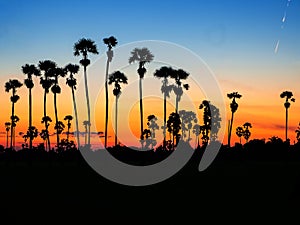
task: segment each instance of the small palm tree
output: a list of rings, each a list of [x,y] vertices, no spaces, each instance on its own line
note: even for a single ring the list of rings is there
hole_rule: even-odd
[[[239,138],[240,145],[241,143],[242,145],[241,141],[241,137],[244,135],[244,131],[243,127],[240,126],[236,128],[236,134]]]
[[[120,83],[125,84],[127,84],[127,80],[128,80],[125,74],[119,71],[117,71],[109,75],[108,80],[108,84],[110,85],[114,83],[113,95],[116,97],[115,114],[115,145],[117,145],[117,136],[118,132],[117,127],[118,129],[117,123],[118,105],[118,100],[121,94],[121,88]]]
[[[11,122],[5,122],[6,137],[6,148],[8,148],[8,145],[9,133],[11,126]]]
[[[231,136],[233,123],[234,118],[234,114],[237,110],[238,109],[238,105],[236,101],[237,97],[238,99],[242,97],[242,95],[241,95],[237,92],[233,92],[228,94],[227,93],[227,97],[230,99],[232,99],[232,102],[230,103],[231,113],[232,111],[231,119],[229,123],[228,138],[228,146],[230,147]]]
[[[18,121],[18,117],[15,114],[15,104],[19,99],[20,97],[15,93],[17,93],[17,89],[21,87],[23,84],[19,81],[16,79],[9,80],[9,81],[5,83],[5,91],[7,92],[12,91],[12,95],[11,95],[10,99],[12,103],[11,120],[11,133],[10,148],[13,149],[13,139],[15,130],[16,122]]]
[[[45,125],[45,129],[41,131],[40,135],[42,139],[46,142],[46,150],[48,147],[49,152],[51,150],[49,134],[49,130],[48,129],[52,120],[49,116],[44,116],[43,118],[42,116],[42,120],[41,123]]]
[[[25,84],[28,89],[29,93],[28,95],[29,99],[28,98],[29,104],[29,117],[28,131],[31,131],[32,129],[32,89],[34,86],[34,84],[32,78],[33,74],[35,76],[39,76],[41,75],[40,71],[35,65],[31,64],[32,65],[26,64],[23,66],[22,67],[22,71],[27,77],[24,81]],[[32,141],[34,137],[29,137],[29,148],[31,151],[32,147]],[[33,134],[35,133],[29,132],[29,134]]]
[[[139,66],[137,70],[139,77],[139,87],[140,107],[140,120],[141,126],[140,125],[141,138],[144,130],[143,125],[143,97],[142,84],[142,80],[147,70],[146,71],[145,65],[146,63],[150,63],[153,60],[154,56],[150,51],[148,48],[136,48],[131,51],[131,56],[129,59],[129,63],[139,62]]]
[[[201,126],[199,124],[195,124],[193,127],[193,131],[192,131],[195,135],[196,136],[195,149],[199,147],[200,145],[199,141],[199,137],[201,133]]]
[[[152,146],[153,149],[154,147],[157,143],[156,138],[155,131],[159,129],[159,127],[157,123],[156,124],[157,118],[155,115],[149,115],[147,118],[148,122],[147,123],[148,128],[150,131],[150,136],[151,140],[150,143]]]
[[[64,119],[66,122],[67,120],[67,142],[69,142],[69,137],[71,125],[71,120],[72,122],[73,118],[71,115],[66,115]]]
[[[251,135],[251,133],[249,129],[250,128],[252,128],[252,124],[248,122],[247,122],[243,124],[243,126],[245,130],[244,129],[244,134],[243,135],[246,141],[246,143],[247,143]]]
[[[175,112],[172,112],[170,115],[168,120],[167,123],[168,132],[172,135],[172,148],[174,151],[174,146],[178,145],[177,144],[177,142],[175,145],[175,138],[178,139],[178,137],[181,127],[181,123],[179,114]]]
[[[281,99],[282,98],[285,98],[285,101],[284,106],[286,110],[286,116],[285,133],[285,138],[287,142],[288,140],[288,110],[291,104],[289,101],[290,100],[291,102],[295,102],[295,98],[291,98],[293,97],[293,93],[290,91],[285,91],[280,94]]]
[[[181,110],[180,109],[179,114],[181,121],[181,125],[182,135],[183,141],[185,137],[186,139],[186,141],[189,142],[191,140],[190,135],[190,131],[191,131],[193,127],[193,123],[197,123],[198,122],[196,114],[192,111]]]
[[[50,79],[51,75],[52,77],[53,69],[54,71],[57,66],[56,63],[50,60],[47,60],[43,61],[39,61],[39,65],[38,66],[41,71],[43,71],[43,77],[41,77],[40,82],[44,90],[44,102],[43,100],[44,108],[44,114],[42,120],[43,122],[43,118],[47,118],[48,117],[47,112],[47,94],[48,94],[53,83],[53,80]],[[45,130],[44,132],[49,134],[44,135],[47,139],[48,150],[50,151],[51,150],[50,137],[47,123],[45,123]]]
[[[83,38],[77,42],[75,43],[73,48],[74,50],[74,55],[77,56],[82,55],[83,57],[84,58],[80,60],[80,64],[84,67],[84,74],[85,90],[87,107],[88,125],[88,140],[87,145],[90,149],[90,128],[91,124],[90,115],[90,110],[89,95],[88,86],[87,73],[86,69],[89,64],[90,64],[90,60],[88,58],[88,53],[97,54],[99,54],[97,48],[96,44],[92,40]]]
[[[105,149],[107,146],[107,141],[108,117],[108,110],[109,106],[108,95],[108,80],[109,64],[112,60],[113,56],[113,53],[112,48],[116,46],[118,42],[117,43],[117,39],[113,36],[108,37],[110,38],[104,38],[103,40],[104,44],[106,44],[108,48],[107,55],[106,71],[105,80],[105,95],[106,99],[105,112]]]

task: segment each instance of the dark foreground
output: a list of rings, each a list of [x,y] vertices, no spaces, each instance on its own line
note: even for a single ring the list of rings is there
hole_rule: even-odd
[[[296,146],[255,146],[244,148],[223,148],[213,163],[207,170],[200,173],[197,169],[202,153],[201,149],[195,152],[189,163],[178,173],[166,181],[153,185],[141,187],[134,187],[117,184],[109,181],[99,175],[88,166],[78,151],[58,153],[3,153],[0,157],[0,224],[75,224],[102,224],[107,223],[114,224],[118,222],[138,224],[162,224],[161,215],[168,225],[183,219],[183,224],[275,224],[300,224],[300,148]]]

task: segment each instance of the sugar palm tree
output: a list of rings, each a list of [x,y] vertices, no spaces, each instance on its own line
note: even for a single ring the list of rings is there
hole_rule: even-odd
[[[182,84],[182,80],[184,80],[188,78],[189,75],[190,74],[185,71],[181,69],[177,69],[179,70],[173,70],[173,71],[170,75],[170,77],[174,79],[176,84],[173,88],[173,90],[176,96],[175,109],[176,114],[178,111],[178,105],[180,100],[183,93]],[[189,85],[187,84],[183,84],[183,87],[187,90],[189,89]]]
[[[241,143],[242,145],[241,141],[241,137],[244,135],[244,131],[243,127],[240,126],[236,128],[236,134],[239,138],[240,145]]]
[[[127,80],[128,80],[125,74],[119,71],[117,71],[109,75],[108,80],[108,84],[110,85],[114,83],[113,95],[116,97],[115,110],[115,145],[117,145],[117,139],[118,132],[117,127],[118,129],[117,123],[118,105],[118,100],[121,94],[121,88],[120,84],[127,84]]]
[[[108,123],[108,110],[109,106],[108,95],[108,80],[109,64],[112,60],[113,56],[113,53],[112,48],[116,46],[118,42],[117,43],[117,39],[113,36],[108,37],[110,38],[104,38],[103,40],[104,44],[106,44],[108,48],[107,53],[106,73],[105,76],[105,97],[106,101],[105,108],[105,148],[107,147],[107,143]]]
[[[285,101],[284,106],[286,110],[286,116],[285,133],[285,138],[287,142],[288,139],[288,110],[291,104],[289,101],[290,100],[291,102],[295,102],[295,98],[293,98],[293,93],[290,91],[285,91],[280,94],[281,99],[282,98],[285,98]]]
[[[69,142],[69,137],[71,125],[71,120],[72,122],[73,118],[71,115],[66,115],[64,118],[65,121],[67,121],[67,142]]]
[[[9,133],[11,126],[11,122],[5,122],[6,137],[6,148],[8,148],[8,145]]]
[[[47,111],[47,94],[48,94],[53,83],[53,79],[52,81],[50,78],[52,75],[53,71],[56,67],[57,66],[56,63],[50,60],[46,60],[44,61],[39,61],[39,62],[38,66],[41,71],[43,71],[43,77],[41,77],[40,82],[44,90],[44,98],[43,102],[44,106],[44,114],[42,120],[42,124],[45,118],[46,119],[48,118]],[[48,150],[50,151],[51,149],[50,139],[49,130],[49,123],[47,122],[45,122],[45,130],[44,132],[47,139]]]
[[[12,93],[10,99],[12,103],[11,118],[11,129],[10,148],[13,149],[13,140],[16,123],[18,121],[18,117],[15,114],[15,104],[19,99],[20,97],[15,93],[17,93],[17,89],[21,87],[23,85],[19,80],[15,79],[10,79],[9,81],[5,83],[5,91],[7,92],[11,91]]]
[[[39,76],[41,75],[40,71],[35,65],[31,64],[32,65],[26,64],[23,66],[22,67],[22,71],[27,77],[24,81],[25,84],[28,89],[28,100],[29,104],[28,109],[29,107],[29,112],[28,117],[29,115],[28,124],[28,131],[35,130],[33,129],[32,128],[32,89],[34,86],[34,84],[32,78],[33,74],[35,76]],[[32,142],[33,138],[31,137],[29,137],[29,148],[31,151],[32,147]],[[29,136],[30,134],[31,136],[35,133],[29,132]]]
[[[65,68],[66,72],[69,73],[69,77],[67,78],[66,83],[71,89],[72,93],[73,106],[75,118],[76,134],[77,141],[77,145],[78,149],[80,147],[79,130],[78,114],[77,110],[77,106],[76,102],[75,93],[77,82],[76,78],[74,76],[79,70],[79,66],[74,64],[68,64]]]
[[[134,48],[131,52],[131,57],[129,58],[129,62],[130,64],[136,62],[140,63],[139,64],[139,66],[137,70],[139,77],[139,88],[140,108],[140,121],[141,125],[140,128],[141,138],[144,130],[143,125],[143,97],[142,84],[142,80],[147,70],[146,71],[145,65],[146,63],[150,63],[153,60],[154,56],[150,51],[148,48]]]
[[[97,54],[99,54],[97,48],[96,44],[91,39],[87,39],[83,38],[81,39],[75,43],[73,48],[74,50],[74,55],[77,56],[82,55],[83,59],[80,60],[80,64],[84,67],[84,74],[85,90],[87,107],[88,125],[88,140],[87,145],[90,149],[90,128],[91,124],[90,115],[90,110],[89,95],[88,86],[87,73],[86,69],[89,64],[90,64],[90,60],[88,58],[88,53]]]
[[[243,124],[244,130],[245,128],[243,135],[246,141],[246,143],[247,143],[251,135],[251,133],[249,129],[250,128],[252,128],[252,124],[248,122],[247,122]]]
[[[228,146],[230,147],[231,136],[233,123],[234,118],[234,114],[237,110],[238,109],[238,105],[236,101],[237,97],[238,99],[242,97],[242,95],[241,95],[237,92],[233,92],[228,94],[227,93],[227,97],[230,99],[232,99],[232,102],[230,103],[231,113],[232,113],[231,115],[231,119],[229,123],[228,136]]]
[[[168,83],[168,79],[170,76],[174,71],[171,67],[168,67],[164,66],[159,69],[157,69],[154,73],[154,77],[159,78],[159,79],[162,78],[163,79],[162,81],[161,92],[163,93],[164,97],[164,114],[163,118],[164,118],[163,133],[164,137],[163,144],[163,149],[165,149],[166,145],[166,106],[166,99],[170,97],[170,92],[172,91],[173,85],[169,85]]]

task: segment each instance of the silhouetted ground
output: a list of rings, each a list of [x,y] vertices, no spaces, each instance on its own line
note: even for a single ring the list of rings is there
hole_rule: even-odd
[[[80,151],[74,151],[58,153],[38,152],[22,152],[0,153],[0,203],[1,221],[9,220],[8,224],[72,224],[76,223],[91,224],[100,224],[108,220],[113,224],[118,221],[142,224],[149,223],[161,223],[159,217],[163,216],[168,224],[184,219],[184,224],[196,223],[201,224],[275,224],[299,224],[300,196],[300,146],[289,146],[282,143],[277,145],[257,143],[249,143],[248,145],[229,148],[223,147],[215,160],[207,170],[200,173],[197,169],[202,153],[201,149],[197,150],[188,164],[178,173],[166,181],[153,185],[141,187],[135,187],[120,185],[109,181],[99,175],[88,166],[81,156]],[[171,153],[157,153],[160,160]],[[156,160],[144,157],[148,164]],[[118,155],[118,149],[114,149],[114,154]],[[154,152],[145,154],[154,156]],[[137,162],[138,166],[146,162]],[[143,157],[131,156],[136,159]]]

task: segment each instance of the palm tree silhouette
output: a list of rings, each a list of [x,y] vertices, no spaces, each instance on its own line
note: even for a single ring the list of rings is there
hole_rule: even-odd
[[[78,149],[80,147],[79,130],[78,114],[77,110],[77,106],[76,102],[75,93],[77,82],[76,77],[75,79],[74,74],[78,73],[79,69],[79,66],[75,64],[68,64],[65,68],[66,73],[70,72],[69,73],[69,76],[66,81],[66,84],[71,88],[72,94],[73,106],[75,118],[76,134],[77,141],[77,145]]]
[[[151,143],[153,149],[156,144],[157,144],[156,139],[155,131],[159,129],[159,127],[157,123],[156,124],[157,118],[155,115],[149,115],[147,118],[148,122],[147,123],[148,128],[150,132],[150,136],[151,140],[150,145]]]
[[[237,92],[233,92],[228,94],[227,93],[227,97],[230,99],[232,99],[232,102],[230,103],[231,113],[232,111],[231,119],[229,123],[228,138],[228,146],[230,147],[231,136],[233,123],[234,118],[234,114],[237,110],[238,108],[238,104],[237,104],[235,99],[238,98],[238,99],[242,97],[242,95],[241,95]]]
[[[32,89],[34,86],[34,84],[32,78],[33,75],[38,76],[42,75],[41,74],[40,71],[35,65],[31,64],[32,65],[26,64],[23,66],[22,67],[22,71],[27,77],[24,81],[25,85],[28,89],[29,93],[28,95],[29,99],[28,98],[29,104],[29,117],[28,131],[31,131],[32,129]],[[33,137],[29,137],[29,149],[32,150],[32,143]],[[35,134],[33,133],[29,132],[29,134]]]
[[[64,118],[65,121],[66,119],[67,123],[67,142],[69,142],[69,137],[71,125],[71,120],[73,120],[73,117],[70,115],[66,115]]]
[[[113,36],[108,37],[110,38],[104,38],[103,40],[104,44],[106,44],[108,48],[107,53],[106,51],[107,57],[106,69],[105,80],[105,97],[106,101],[105,115],[105,149],[107,146],[107,136],[108,130],[107,132],[108,126],[108,110],[109,106],[108,95],[108,79],[109,63],[112,61],[113,55],[112,47],[115,47],[117,44],[118,43],[116,38]]]
[[[295,130],[297,142],[300,143],[300,124],[299,122],[298,128]]]
[[[199,141],[199,137],[201,133],[201,126],[199,124],[195,124],[193,127],[193,130],[192,131],[195,135],[196,136],[195,149],[199,147],[200,146]]]
[[[146,63],[150,63],[153,60],[154,56],[150,51],[148,48],[134,48],[131,52],[131,56],[129,59],[129,63],[139,62],[139,67],[137,70],[137,71],[139,75],[139,87],[140,107],[140,117],[141,127],[140,125],[141,136],[141,138],[144,130],[143,127],[143,100],[142,83],[142,79],[143,79],[146,72],[147,71],[145,67],[144,67]]]
[[[46,60],[44,61],[39,61],[39,65],[38,66],[40,70],[44,72],[44,76],[40,78],[40,83],[42,86],[44,90],[44,115],[42,119],[42,122],[48,119],[47,110],[47,95],[54,81],[49,78],[52,76],[53,71],[56,67],[56,63],[50,60]],[[49,123],[47,122],[45,122],[45,129],[44,133],[48,133],[44,135],[47,139],[48,150],[50,151],[51,149],[50,138],[49,131],[48,126],[49,128]]]
[[[88,132],[88,128],[90,125],[89,121],[85,120],[84,122],[83,120],[83,124],[85,128],[85,147],[87,144],[87,140]]]
[[[171,78],[175,79],[175,81],[176,85],[173,88],[173,90],[176,96],[175,109],[176,114],[178,111],[178,105],[180,100],[183,93],[182,85],[182,81],[180,80],[184,80],[188,78],[189,75],[190,74],[185,71],[181,69],[177,69],[179,70],[173,70],[173,71],[170,75]],[[184,84],[183,87],[187,90],[189,89],[189,85],[188,84]]]
[[[32,143],[34,139],[38,136],[38,129],[34,126],[30,126],[27,131],[26,135],[23,136],[26,136],[27,140],[28,138],[31,144]],[[28,148],[31,150],[32,150],[32,148]]]
[[[179,114],[175,112],[172,112],[170,115],[168,120],[167,123],[168,132],[172,135],[172,147],[174,151],[174,146],[178,145],[177,144],[177,142],[175,145],[175,137],[177,141],[178,139],[179,132],[181,128],[181,123]]]
[[[15,114],[15,103],[21,98],[15,93],[17,93],[17,89],[21,87],[23,84],[19,81],[16,79],[10,79],[9,81],[5,83],[5,91],[8,92],[11,90],[12,92],[10,99],[12,103],[11,120],[11,135],[10,144],[10,148],[13,149],[13,142],[15,129],[16,123],[17,121],[18,123],[19,119]]]
[[[289,100],[293,102],[295,102],[295,98],[291,98],[293,97],[293,93],[290,91],[285,91],[280,94],[281,99],[282,98],[285,98],[285,101],[284,106],[286,110],[286,116],[285,133],[285,138],[287,142],[288,140],[288,110],[291,104],[289,101]]]
[[[41,138],[46,142],[46,150],[48,147],[49,152],[51,150],[49,134],[48,127],[50,126],[50,122],[52,122],[52,119],[48,116],[43,116],[42,119],[41,123],[43,124],[44,122],[45,126],[45,129],[42,130],[40,134]]]
[[[251,133],[249,129],[250,128],[252,128],[252,124],[248,122],[247,122],[243,124],[244,130],[245,128],[243,135],[246,141],[247,144],[249,137],[250,139]]]
[[[192,130],[193,126],[193,122],[196,123],[198,123],[196,114],[192,111],[181,110],[180,109],[179,114],[181,121],[182,139],[186,138],[186,141],[189,142],[191,140],[190,135],[190,131]],[[187,131],[188,133],[188,134],[186,133]]]
[[[110,86],[113,82],[114,84],[113,94],[116,98],[115,113],[115,145],[117,145],[118,130],[116,129],[118,128],[117,123],[118,105],[118,100],[121,94],[121,88],[120,83],[127,84],[127,80],[128,80],[125,74],[119,71],[117,71],[109,75],[108,79],[108,83]]]
[[[62,126],[61,123],[62,123],[58,118],[57,100],[57,94],[59,94],[61,93],[61,89],[58,82],[58,78],[60,77],[64,77],[66,73],[66,72],[64,69],[60,68],[54,68],[51,75],[53,76],[54,80],[53,79],[53,84],[51,88],[52,94],[53,92],[54,102],[55,120],[56,121],[55,125],[56,133],[57,144],[57,148],[59,147],[60,139],[59,135],[61,132],[60,130]]]
[[[86,69],[89,64],[90,64],[90,60],[88,58],[88,53],[99,54],[97,48],[96,44],[90,39],[81,38],[78,42],[75,43],[73,48],[74,50],[74,55],[77,56],[82,55],[83,57],[84,58],[80,60],[80,64],[84,67],[84,75],[85,87],[86,101],[87,105],[88,123],[88,138],[87,147],[90,148],[90,125],[91,127],[90,112],[89,93],[88,88],[87,73]]]
[[[9,133],[11,126],[11,122],[5,122],[6,137],[6,148],[8,148],[8,145]]]
[[[241,141],[241,137],[244,135],[244,131],[243,127],[240,126],[236,128],[236,134],[239,138],[240,145],[241,143],[242,145]]]
[[[171,90],[172,92],[173,86],[174,85],[168,85],[168,77],[170,77],[170,74],[173,73],[173,68],[164,66],[159,69],[157,69],[154,73],[154,77],[161,78],[163,78],[162,82],[161,91],[163,93],[164,97],[164,119],[163,132],[164,137],[163,144],[163,149],[165,149],[166,145],[166,106],[166,100],[167,96],[169,99],[170,95]]]

